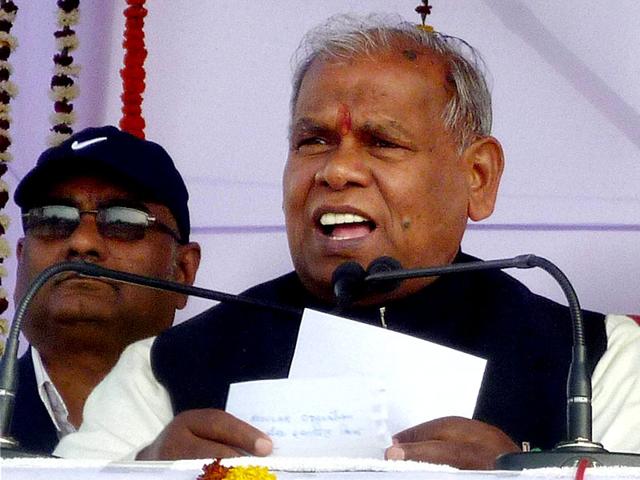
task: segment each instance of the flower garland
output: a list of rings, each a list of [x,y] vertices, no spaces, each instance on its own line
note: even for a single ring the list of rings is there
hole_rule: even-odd
[[[124,67],[119,71],[123,81],[122,106],[123,116],[119,123],[121,130],[128,132],[144,140],[145,121],[142,115],[142,105],[146,74],[144,64],[147,54],[145,46],[144,21],[147,11],[144,7],[145,0],[127,0],[128,7],[123,11],[126,19],[125,25],[123,46],[125,50],[124,61]]]
[[[17,40],[10,32],[18,10],[14,2],[10,0],[0,0],[0,211],[4,208],[9,198],[8,186],[1,178],[8,170],[7,163],[12,160],[11,154],[8,150],[11,143],[9,131],[11,121],[10,110],[10,101],[17,93],[17,88],[10,80],[12,69],[9,59],[11,53],[17,46]],[[4,237],[9,225],[9,218],[5,213],[0,213],[0,284],[7,273],[3,264],[5,259],[10,253],[9,245]],[[4,313],[8,307],[7,291],[0,287],[0,314]],[[4,318],[0,318],[0,336],[5,336],[8,330],[8,321]],[[0,353],[4,347],[4,343],[0,341]]]
[[[57,0],[58,11],[57,22],[59,29],[54,32],[58,52],[54,56],[54,73],[51,80],[50,89],[50,96],[54,103],[54,112],[50,118],[52,125],[51,131],[53,132],[49,138],[49,144],[53,146],[57,145],[73,134],[72,126],[75,122],[75,115],[72,102],[78,96],[79,90],[73,79],[79,76],[80,67],[73,64],[73,57],[69,54],[77,49],[79,42],[75,31],[71,28],[79,22],[79,0]]]
[[[269,471],[267,467],[251,466],[246,466],[226,467],[221,465],[219,457],[214,462],[203,466],[203,473],[198,476],[196,480],[276,480],[276,476]]]

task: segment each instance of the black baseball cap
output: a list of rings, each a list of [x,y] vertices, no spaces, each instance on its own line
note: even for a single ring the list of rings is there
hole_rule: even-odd
[[[45,190],[58,181],[81,174],[108,174],[116,180],[121,181],[137,189],[144,200],[156,202],[165,205],[172,213],[177,223],[181,241],[185,243],[189,241],[190,227],[190,219],[188,207],[188,193],[185,184],[172,159],[163,147],[155,143],[124,132],[113,126],[87,128],[73,135],[59,145],[48,149],[41,154],[35,166],[21,181],[15,191],[14,198],[17,205],[24,209],[33,206]]]

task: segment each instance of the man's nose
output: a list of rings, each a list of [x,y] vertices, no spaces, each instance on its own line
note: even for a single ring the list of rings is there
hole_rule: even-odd
[[[80,259],[94,261],[104,258],[106,250],[106,244],[105,239],[98,230],[95,215],[86,213],[81,215],[79,224],[66,241],[67,245],[66,258],[68,260]]]
[[[366,152],[361,151],[357,146],[345,144],[347,142],[342,142],[334,151],[328,154],[324,162],[320,168],[316,173],[315,178],[316,184],[329,187],[334,190],[341,190],[351,187],[365,187],[369,185],[372,177],[372,173],[366,159]]]

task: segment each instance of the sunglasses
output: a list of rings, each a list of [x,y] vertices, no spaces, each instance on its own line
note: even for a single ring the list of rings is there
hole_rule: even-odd
[[[106,238],[128,241],[139,240],[143,239],[148,229],[154,229],[172,236],[177,242],[181,243],[180,236],[168,226],[157,221],[156,217],[136,208],[120,206],[112,206],[100,208],[93,210],[81,210],[76,207],[64,205],[48,205],[29,209],[22,217],[24,231],[42,239],[55,240],[68,238],[79,225],[83,214],[94,214],[98,232]]]

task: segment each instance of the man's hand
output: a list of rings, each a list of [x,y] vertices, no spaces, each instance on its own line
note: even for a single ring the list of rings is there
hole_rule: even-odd
[[[503,432],[497,428],[479,421],[458,417],[444,417],[415,426],[394,435],[394,445],[388,448],[385,453],[385,458],[396,460],[412,460],[451,465],[457,468],[478,470],[493,469],[497,456],[504,453],[520,451],[518,446]]]
[[[268,456],[272,450],[272,442],[269,437],[257,429],[226,412],[215,409],[200,409],[186,411],[179,414],[171,421],[152,443],[138,453],[136,460],[168,460],[198,458],[222,458],[246,455],[259,456]]]

